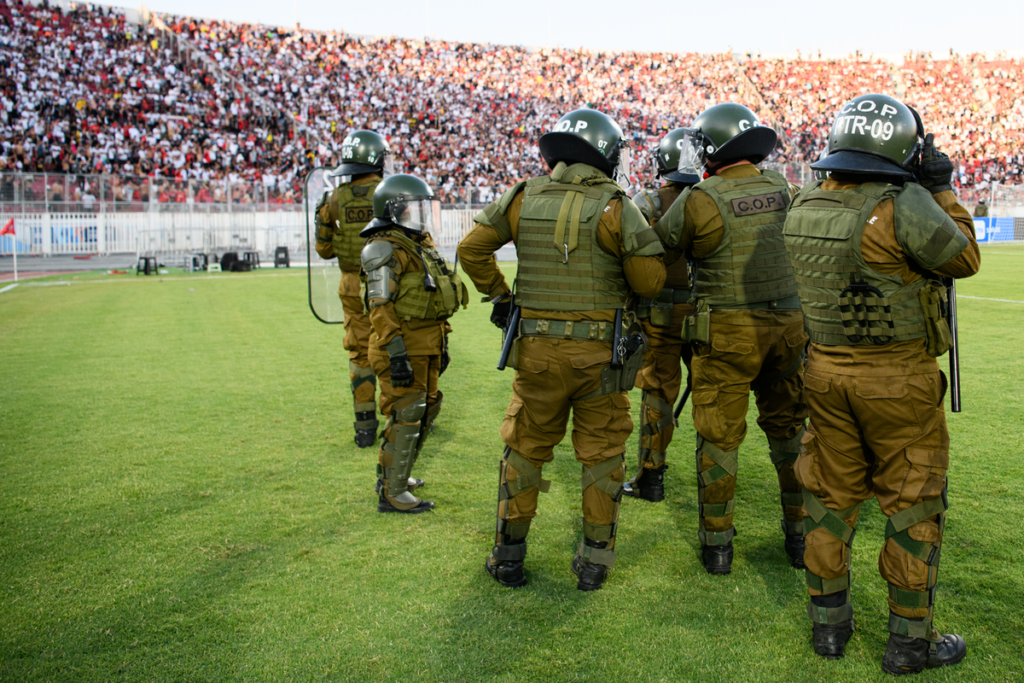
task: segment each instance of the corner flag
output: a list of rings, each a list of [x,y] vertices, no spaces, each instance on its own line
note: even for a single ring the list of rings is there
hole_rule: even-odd
[[[12,217],[4,226],[0,231],[0,235],[4,235],[8,234],[15,235],[15,221]]]

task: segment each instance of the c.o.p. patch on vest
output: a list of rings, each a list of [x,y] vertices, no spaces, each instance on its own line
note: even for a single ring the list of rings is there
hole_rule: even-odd
[[[785,200],[781,192],[770,193],[734,199],[731,202],[735,216],[739,217],[768,212],[784,210],[786,206]]]
[[[345,221],[348,223],[366,223],[373,219],[373,215],[372,208],[368,207],[345,207]]]

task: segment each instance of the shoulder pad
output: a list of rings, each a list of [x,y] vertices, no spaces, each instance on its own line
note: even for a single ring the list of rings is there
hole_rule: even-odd
[[[641,212],[648,221],[661,210],[661,203],[660,194],[656,191],[650,191],[646,190],[640,192],[633,196],[633,203],[639,208]]]
[[[515,198],[523,189],[527,185],[527,181],[520,181],[507,190],[498,200],[490,204],[474,217],[474,222],[494,228],[505,241],[512,241],[512,229],[505,214]]]
[[[666,211],[653,228],[664,246],[670,248],[675,247],[679,242],[682,233],[685,217],[685,205],[695,186],[686,188]]]
[[[504,215],[517,195],[523,188],[527,184],[526,181],[520,181],[514,185],[508,190],[496,201],[491,203],[483,210],[475,216],[473,220],[478,223],[498,228],[503,227],[494,222],[497,215],[499,215],[503,218],[497,220],[499,224],[508,223],[504,220]]]
[[[624,199],[622,203],[621,220],[621,232],[623,245],[625,249],[624,258],[635,256],[654,256],[664,253],[664,248],[658,236],[649,225],[638,207],[632,202]]]
[[[908,182],[894,200],[894,217],[897,242],[914,260],[926,269],[932,270],[948,262],[968,246],[969,240],[961,231],[956,223],[935,201],[930,192],[918,184]]]
[[[362,250],[360,257],[362,268],[368,272],[381,267],[389,263],[393,256],[393,246],[386,240],[373,240],[367,242]]]

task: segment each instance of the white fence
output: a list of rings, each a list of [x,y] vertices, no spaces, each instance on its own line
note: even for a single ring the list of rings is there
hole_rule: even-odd
[[[306,215],[302,210],[228,213],[167,213],[149,212],[127,213],[13,213],[3,211],[0,203],[0,225],[5,225],[13,218],[15,222],[15,235],[0,236],[0,254],[9,254],[16,249],[19,254],[48,255],[76,255],[126,253],[162,255],[227,251],[256,251],[270,256],[276,247],[285,246],[293,253],[306,251]],[[473,209],[444,209],[442,213],[441,228],[434,236],[435,243],[450,256],[460,240],[472,226]]]

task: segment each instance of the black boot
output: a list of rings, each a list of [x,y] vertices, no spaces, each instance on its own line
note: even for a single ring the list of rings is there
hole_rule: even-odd
[[[643,469],[634,479],[627,482],[623,485],[623,494],[632,497],[645,499],[650,502],[659,502],[665,499],[664,484],[664,473],[668,466],[664,464],[655,469]]]
[[[508,588],[515,588],[523,586],[527,583],[524,568],[524,563],[523,559],[506,560],[498,561],[494,556],[498,546],[488,556],[485,562],[485,571],[501,585]],[[513,540],[503,535],[502,540],[502,547],[512,550],[519,550],[518,546],[524,546],[520,552],[514,553],[520,557],[525,557],[525,539],[519,539]]]
[[[577,589],[583,591],[593,591],[601,588],[608,573],[608,567],[604,565],[586,561],[577,553],[574,557],[571,564],[571,570],[578,578]],[[584,544],[594,548],[603,549],[607,547],[608,543],[603,541],[599,542],[584,537]]]
[[[919,672],[925,669],[936,668],[955,664],[963,660],[966,654],[966,644],[963,638],[954,634],[942,634],[942,641],[934,644],[935,652],[930,651],[933,643],[923,638],[908,637],[890,633],[887,648],[882,661],[883,672],[895,675],[902,675]]]
[[[409,514],[417,514],[435,509],[435,503],[424,500],[419,500],[415,506],[404,509],[393,505],[388,499],[383,490],[379,491],[378,508],[378,512],[385,513],[393,512]]]
[[[838,624],[824,624],[814,623],[812,627],[813,643],[816,654],[827,659],[836,660],[843,657],[845,645],[852,635],[855,629],[854,621],[851,617],[849,621]]]
[[[731,572],[731,565],[734,553],[733,549],[733,545],[730,540],[725,546],[702,546],[702,558],[705,569],[709,574],[726,575]]]
[[[357,426],[355,430],[355,442],[358,448],[367,448],[374,444],[376,437],[376,428],[365,429],[361,429]],[[373,411],[355,412],[356,421],[355,425],[371,421],[376,422],[376,413]]]
[[[804,562],[805,542],[803,534],[787,534],[785,538],[785,549],[790,558],[792,568],[807,569]]]

